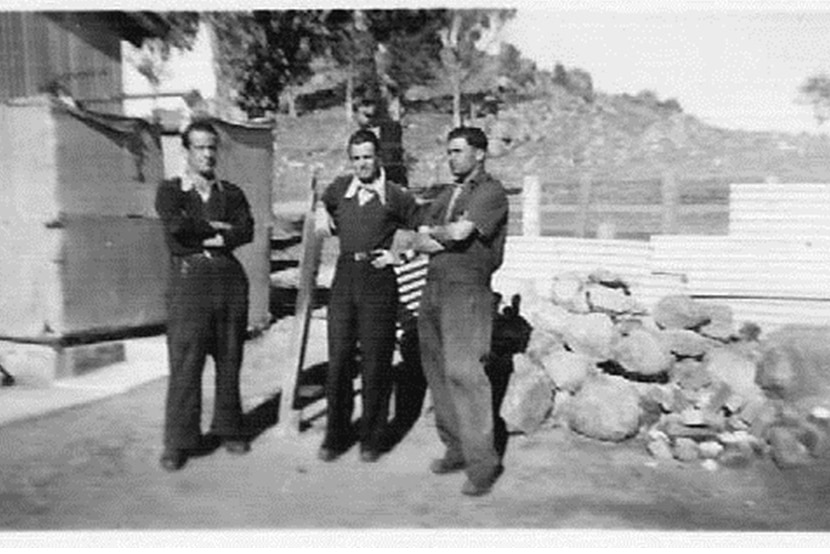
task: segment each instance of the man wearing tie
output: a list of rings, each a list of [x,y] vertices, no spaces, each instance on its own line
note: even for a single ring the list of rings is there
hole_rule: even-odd
[[[325,437],[317,456],[324,461],[333,461],[349,449],[356,439],[360,441],[360,458],[366,462],[376,462],[384,450],[383,442],[389,406],[398,299],[396,276],[392,266],[398,262],[390,250],[396,229],[415,229],[417,205],[413,197],[399,185],[388,179],[378,160],[378,137],[364,128],[352,134],[347,147],[353,174],[337,178],[323,193],[322,201],[331,230],[339,237],[340,249],[328,307],[328,336],[329,362],[326,385],[327,421]],[[356,351],[360,358],[362,414],[356,434],[351,422],[353,407],[353,367]]]
[[[447,149],[450,169],[455,179],[455,186],[443,191],[429,207],[419,231],[419,250],[430,253],[427,281],[421,297],[418,327],[422,363],[434,404],[437,430],[446,450],[443,457],[433,461],[430,468],[433,473],[444,474],[465,470],[468,478],[461,490],[464,495],[477,496],[488,493],[503,470],[501,460],[503,445],[495,445],[492,390],[485,370],[490,359],[493,316],[493,293],[491,287],[491,275],[502,263],[508,216],[508,201],[501,183],[488,174],[484,168],[488,141],[483,131],[473,127],[460,127],[449,132]]]

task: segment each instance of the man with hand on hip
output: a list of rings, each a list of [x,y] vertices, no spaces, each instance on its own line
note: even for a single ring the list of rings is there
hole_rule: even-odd
[[[392,364],[395,345],[398,298],[397,281],[393,267],[398,261],[390,249],[397,229],[415,229],[417,206],[414,197],[399,185],[388,179],[378,157],[378,137],[366,129],[352,133],[347,145],[352,174],[337,178],[322,194],[325,218],[339,238],[340,249],[328,307],[328,339],[329,361],[326,385],[327,421],[325,437],[317,455],[322,461],[333,461],[343,454],[356,440],[360,440],[360,458],[366,462],[375,462],[383,454],[392,380]],[[353,378],[356,351],[360,360],[362,413],[356,434],[351,421],[354,401]]]

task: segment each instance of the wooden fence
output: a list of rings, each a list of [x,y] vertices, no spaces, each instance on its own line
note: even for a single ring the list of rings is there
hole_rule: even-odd
[[[723,177],[680,179],[670,170],[655,179],[618,179],[583,176],[578,181],[542,183],[538,176],[526,176],[523,181],[522,195],[511,198],[511,234],[529,236],[566,236],[584,238],[620,238],[647,240],[651,235],[683,233],[708,234],[727,234],[729,226],[729,179]]]

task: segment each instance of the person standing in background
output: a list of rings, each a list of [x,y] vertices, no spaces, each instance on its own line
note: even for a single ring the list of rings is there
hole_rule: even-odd
[[[389,118],[380,108],[378,100],[370,96],[365,96],[356,103],[354,110],[354,118],[360,129],[368,130],[374,133],[378,140],[378,146],[377,155],[381,165],[384,169],[387,179],[405,188],[408,187],[407,168],[405,164],[402,137],[402,127],[400,123]]]

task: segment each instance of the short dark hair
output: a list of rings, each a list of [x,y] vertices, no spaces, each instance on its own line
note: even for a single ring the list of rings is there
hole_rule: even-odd
[[[354,104],[354,108],[365,106],[370,106],[377,107],[379,103],[378,99],[372,96],[365,96],[358,99]]]
[[[473,147],[482,150],[486,152],[488,147],[488,140],[486,135],[480,128],[474,127],[457,127],[449,132],[447,139],[447,142],[457,138],[464,138],[468,144]]]
[[[181,135],[182,144],[185,149],[188,149],[190,145],[190,133],[194,131],[201,131],[209,133],[216,137],[218,142],[219,135],[217,130],[210,120],[204,119],[199,119],[190,122],[182,132]]]
[[[347,145],[347,149],[350,155],[351,147],[354,145],[366,143],[373,143],[376,155],[379,150],[379,141],[375,133],[367,129],[361,129],[354,132],[349,138]]]

